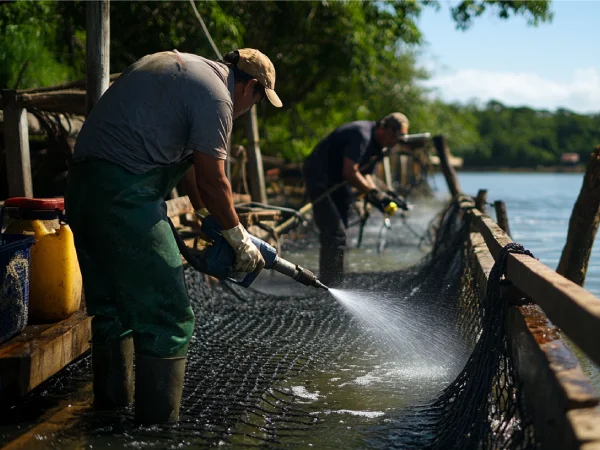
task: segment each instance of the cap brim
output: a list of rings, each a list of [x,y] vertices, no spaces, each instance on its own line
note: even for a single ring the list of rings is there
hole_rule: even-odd
[[[265,88],[265,92],[267,97],[271,104],[276,107],[282,107],[282,102],[276,92],[272,89]]]

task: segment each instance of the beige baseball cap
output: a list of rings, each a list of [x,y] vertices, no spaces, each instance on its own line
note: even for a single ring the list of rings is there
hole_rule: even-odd
[[[395,112],[387,115],[382,119],[380,123],[385,127],[397,129],[402,127],[402,125],[406,125],[408,128],[409,122],[407,117],[403,114],[399,112]]]
[[[245,48],[237,50],[239,57],[237,65],[239,69],[256,78],[258,82],[264,86],[266,95],[271,104],[276,107],[282,107],[282,102],[274,89],[275,85],[276,74],[274,66],[268,57],[256,49]]]

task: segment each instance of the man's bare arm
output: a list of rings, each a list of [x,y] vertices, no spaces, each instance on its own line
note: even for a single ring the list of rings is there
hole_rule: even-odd
[[[226,230],[234,228],[238,225],[239,220],[234,208],[233,197],[231,186],[225,174],[225,161],[197,151],[193,153],[193,159],[195,171],[196,183],[201,199],[204,205],[217,220],[221,227]]]
[[[343,164],[343,176],[349,183],[349,184],[357,189],[362,193],[366,193],[370,191],[375,188],[375,186],[371,179],[364,176],[359,172],[359,164],[350,159],[351,158],[344,157]]]
[[[196,181],[195,171],[195,167],[193,165],[185,174],[181,181],[186,192],[194,209],[194,210],[198,211],[206,207],[206,206],[202,200]]]

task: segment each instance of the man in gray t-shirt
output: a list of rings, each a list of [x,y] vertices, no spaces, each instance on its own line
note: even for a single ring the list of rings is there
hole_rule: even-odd
[[[92,316],[92,361],[95,408],[108,409],[131,404],[133,392],[132,356],[136,354],[135,413],[138,423],[151,424],[178,420],[187,350],[194,327],[194,318],[185,284],[180,255],[166,217],[165,198],[185,174],[193,189],[190,198],[199,216],[212,214],[222,228],[222,234],[236,252],[235,271],[251,272],[263,266],[265,261],[236,216],[230,184],[225,175],[224,164],[233,120],[246,112],[266,96],[274,106],[281,107],[281,102],[274,90],[275,70],[270,60],[256,49],[240,49],[225,56],[223,62],[213,62],[200,56],[172,51],[145,56],[125,70],[94,106],[79,135],[70,167],[65,201],[69,223],[73,230],[83,280],[88,313]]]

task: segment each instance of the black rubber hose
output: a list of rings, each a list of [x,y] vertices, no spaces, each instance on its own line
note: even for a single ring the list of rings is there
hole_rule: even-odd
[[[193,250],[186,245],[182,237],[176,229],[174,225],[169,217],[167,217],[170,226],[177,245],[180,252],[186,261],[195,269],[203,273],[208,274],[208,266],[206,260],[200,256],[202,256],[201,252]]]

